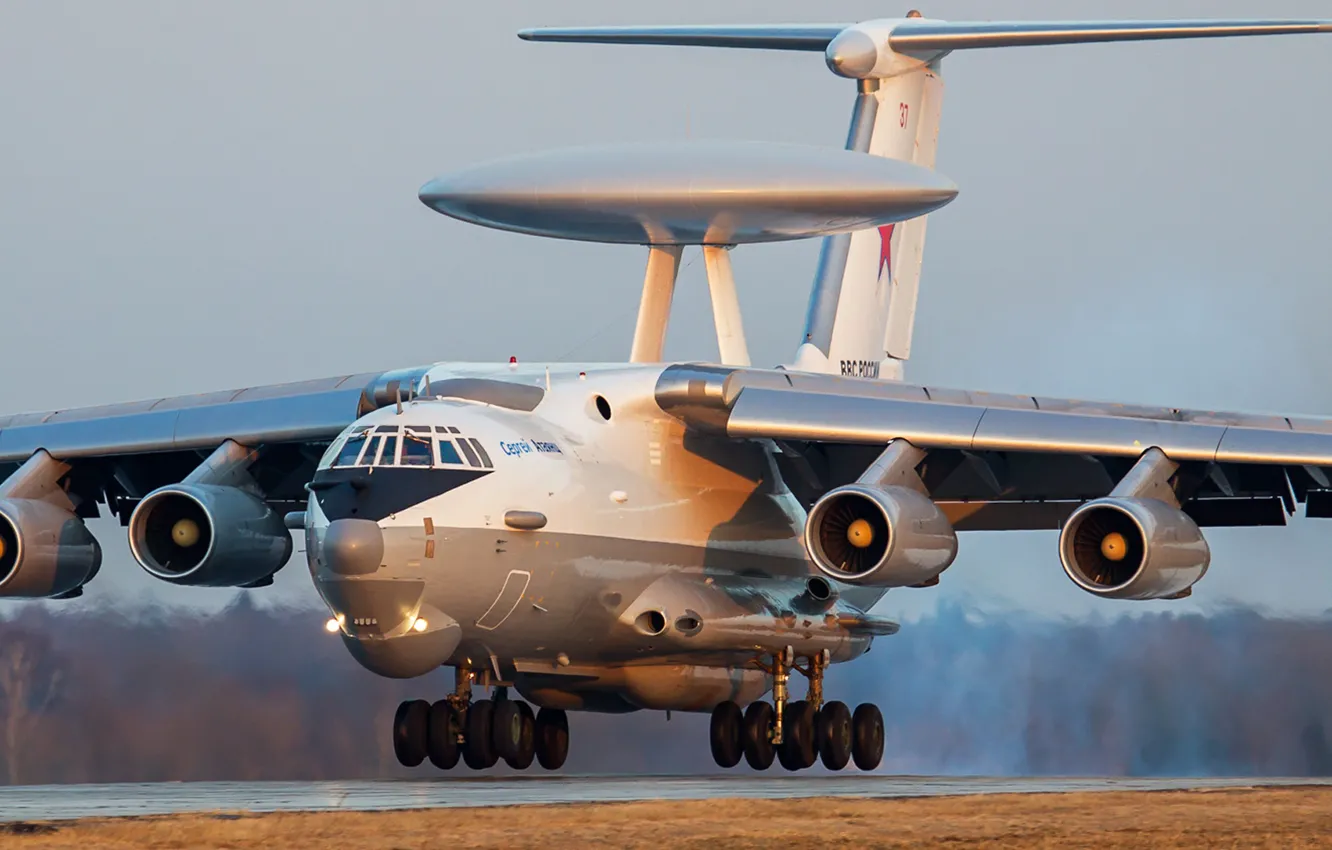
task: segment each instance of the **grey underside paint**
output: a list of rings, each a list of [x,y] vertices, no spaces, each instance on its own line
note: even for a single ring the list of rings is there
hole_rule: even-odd
[[[806,581],[817,573],[804,558],[786,558],[708,547],[569,534],[491,529],[435,528],[433,557],[427,557],[425,528],[385,528],[385,563],[393,565],[367,576],[339,577],[319,567],[314,568],[317,586],[329,597],[328,581],[340,586],[336,595],[351,620],[382,611],[386,584],[390,584],[461,623],[464,638],[453,661],[545,661],[553,672],[561,653],[576,663],[619,664],[690,663],[723,666],[752,658],[754,641],[778,647],[790,643],[845,644],[843,655],[859,654],[851,646],[858,638],[845,630],[827,630],[822,623],[828,612],[857,615],[863,612],[843,597],[830,606],[817,604],[806,595]],[[646,635],[633,627],[632,616],[645,609],[662,610],[669,625],[663,635]],[[688,636],[674,629],[674,621],[690,611],[704,623],[696,633]],[[750,644],[736,640],[737,630],[750,635]],[[380,623],[375,632],[390,631],[392,623]]]

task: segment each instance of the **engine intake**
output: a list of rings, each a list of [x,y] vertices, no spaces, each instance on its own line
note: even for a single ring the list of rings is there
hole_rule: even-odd
[[[953,562],[957,553],[957,537],[946,517],[929,498],[911,489],[895,486],[879,488],[861,484],[854,484],[832,490],[819,500],[810,511],[805,530],[805,546],[816,565],[824,574],[843,582],[878,587],[902,587],[932,581]]]
[[[179,484],[160,488],[143,499],[130,517],[129,540],[132,555],[145,570],[157,578],[179,585],[221,587],[247,587],[268,579],[289,560],[294,545],[281,517],[261,499],[239,488],[204,484]]]
[[[74,593],[96,575],[101,563],[101,548],[82,520],[73,513],[48,502],[30,499],[0,499],[0,597],[51,598]]]
[[[1172,598],[1185,593],[1206,573],[1210,560],[1210,550],[1197,525],[1183,512],[1160,500],[1111,497],[1090,502],[1075,511],[1066,522],[1060,536],[1060,556],[1065,572],[1084,591],[1107,598],[1145,600]]]

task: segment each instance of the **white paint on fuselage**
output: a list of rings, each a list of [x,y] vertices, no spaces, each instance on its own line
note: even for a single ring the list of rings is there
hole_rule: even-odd
[[[752,478],[767,460],[768,445],[732,442],[722,450],[741,469],[739,473],[684,447],[682,426],[657,406],[654,393],[661,365],[567,365],[556,367],[445,363],[430,367],[428,385],[438,386],[452,378],[490,378],[550,388],[539,405],[529,413],[456,398],[421,399],[376,410],[357,421],[348,432],[369,425],[447,425],[481,441],[494,464],[495,473],[385,519],[381,526],[418,525],[424,515],[450,527],[476,529],[503,527],[503,514],[510,510],[539,511],[547,516],[546,532],[679,544],[769,555],[801,573],[808,573],[800,537],[805,511],[771,470],[761,486]],[[759,524],[727,534],[717,533],[751,497],[763,502]],[[317,528],[328,522],[312,503],[309,519]],[[605,398],[612,415],[607,421],[598,410],[596,398]],[[320,462],[325,468],[336,453],[341,437]],[[558,452],[536,450],[536,441],[559,448]],[[505,450],[518,444],[532,450]]]
[[[563,650],[591,664],[654,663],[697,657],[705,665],[746,664],[760,639],[811,653],[828,649],[837,662],[862,653],[869,642],[823,623],[822,613],[804,613],[802,635],[783,625],[816,568],[807,560],[801,538],[806,513],[777,474],[772,443],[690,435],[655,403],[655,390],[662,365],[511,367],[503,365],[439,364],[429,369],[428,385],[443,388],[450,378],[486,378],[540,386],[546,394],[532,412],[455,398],[423,398],[370,412],[347,430],[386,425],[450,426],[482,443],[495,468],[487,474],[381,519],[386,559],[374,580],[426,579],[423,602],[459,621],[464,635],[459,658],[546,659]],[[701,638],[643,635],[633,630],[634,617],[648,609],[663,611],[670,623],[690,609],[710,623]],[[475,624],[503,593],[504,578],[515,568],[531,574],[524,601],[498,629],[480,631]],[[307,514],[308,549],[313,573],[327,520],[312,496]],[[507,528],[503,516],[510,510],[542,513],[548,522],[538,532]],[[320,463],[326,468],[339,451],[340,437]],[[610,406],[609,420],[598,409],[598,396]],[[433,529],[434,549],[426,550],[427,528]],[[855,613],[841,604],[835,613]]]

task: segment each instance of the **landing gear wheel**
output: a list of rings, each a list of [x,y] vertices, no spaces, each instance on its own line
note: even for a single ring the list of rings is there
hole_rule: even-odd
[[[506,758],[506,762],[514,769],[524,770],[531,766],[535,756],[535,720],[533,711],[527,703],[519,702],[519,708],[522,718],[522,729],[521,746],[512,758]]]
[[[426,744],[429,704],[423,700],[413,700],[401,703],[395,714],[393,729],[393,743],[395,755],[400,764],[407,767],[415,767],[421,764],[426,756]]]
[[[812,704],[804,700],[788,702],[784,709],[783,726],[783,739],[778,754],[782,766],[788,770],[798,770],[807,768],[813,765],[817,757],[815,734],[816,713]]]
[[[545,708],[541,708],[536,717],[534,727],[534,740],[536,757],[542,768],[549,770],[558,770],[564,763],[568,755],[569,735],[567,716],[564,710]]]
[[[461,753],[458,738],[461,731],[458,714],[447,700],[439,700],[429,707],[426,738],[426,754],[433,765],[440,769],[447,770],[457,766]]]
[[[498,758],[493,742],[493,724],[495,705],[491,700],[478,700],[471,703],[467,711],[465,725],[465,741],[463,751],[463,759],[469,767],[480,770],[494,766]]]
[[[493,723],[493,743],[495,751],[510,767],[521,770],[530,766],[534,756],[534,719],[531,709],[525,702],[506,699],[495,703]]]
[[[725,701],[716,706],[711,714],[710,738],[711,752],[717,765],[724,768],[731,768],[736,766],[744,755],[742,732],[743,732],[744,716],[739,706],[734,701]]]
[[[774,720],[774,708],[768,703],[759,701],[750,704],[744,713],[743,722],[743,751],[746,762],[755,770],[767,770],[774,760],[775,752],[771,734]]]
[[[850,760],[852,747],[852,716],[848,707],[840,701],[832,701],[825,704],[819,712],[816,725],[816,740],[820,758],[824,766],[829,770],[838,771],[844,769]]]
[[[884,730],[882,714],[874,704],[865,703],[857,707],[852,718],[852,756],[857,767],[862,770],[872,770],[880,764],[884,746]]]

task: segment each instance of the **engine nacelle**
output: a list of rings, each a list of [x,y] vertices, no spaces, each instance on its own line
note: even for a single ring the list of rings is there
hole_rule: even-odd
[[[900,587],[921,584],[933,580],[953,562],[957,553],[956,533],[942,512],[929,498],[911,489],[895,486],[881,488],[854,484],[832,490],[823,496],[810,511],[805,529],[805,546],[813,561],[824,574],[843,582],[874,587]]]
[[[1206,573],[1210,560],[1210,550],[1197,525],[1183,512],[1160,500],[1111,497],[1088,502],[1073,513],[1062,528],[1059,543],[1060,558],[1066,573],[1080,587],[1090,593],[1107,598],[1146,600],[1176,597],[1186,592]]]
[[[270,577],[287,562],[293,550],[292,539],[280,516],[258,497],[235,487],[201,484],[176,484],[157,489],[142,500],[130,517],[129,538],[132,555],[145,570],[156,577],[178,585],[221,587],[242,587],[256,584]]]
[[[0,597],[59,597],[77,590],[97,573],[101,563],[101,548],[82,520],[71,512],[48,502],[29,499],[0,499]]]

